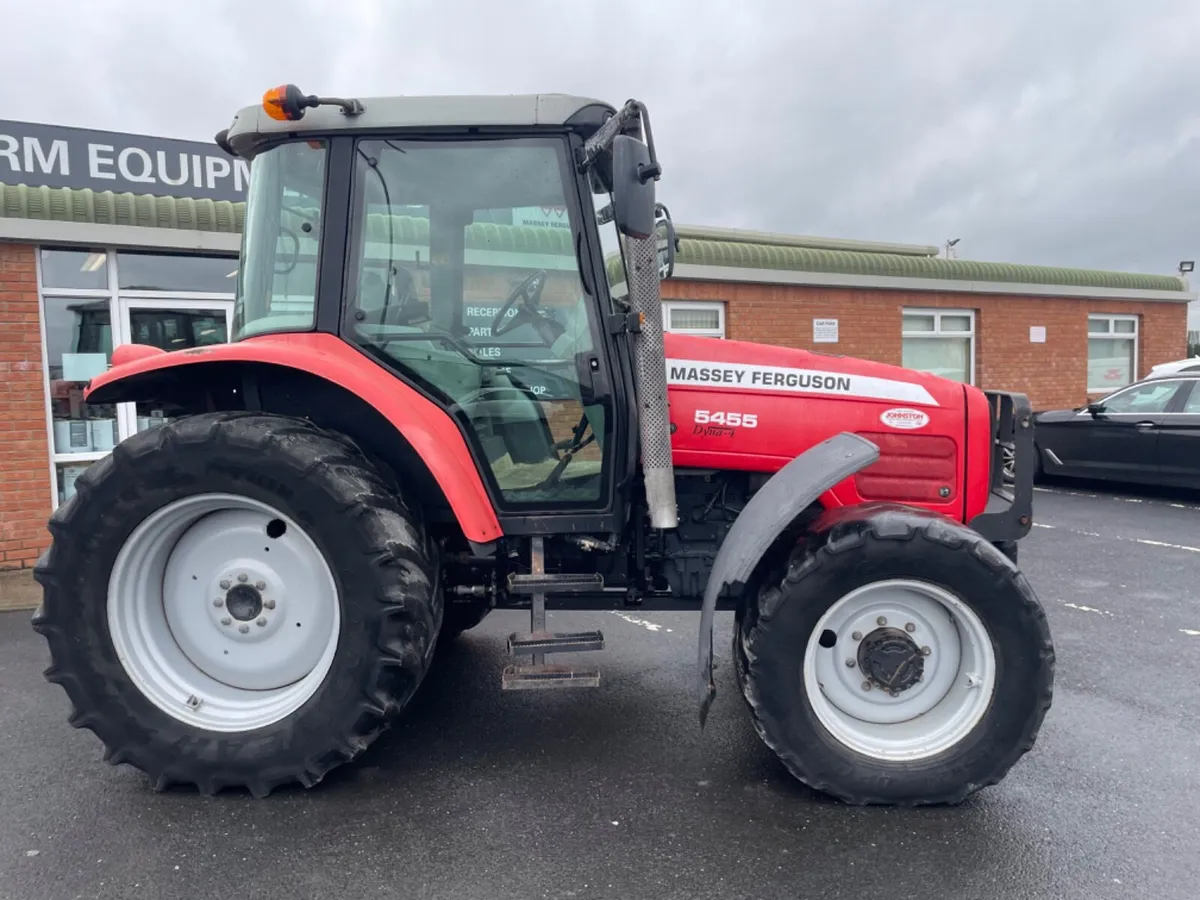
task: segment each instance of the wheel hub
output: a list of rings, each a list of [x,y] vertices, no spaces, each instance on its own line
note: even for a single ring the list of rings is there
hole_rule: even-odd
[[[859,645],[857,655],[858,667],[871,683],[895,696],[922,681],[924,670],[924,657],[920,648],[904,630],[888,627],[875,629],[863,639]]]
[[[232,618],[242,622],[248,622],[258,617],[264,608],[262,594],[254,587],[247,584],[239,584],[229,589],[226,594],[225,601],[225,606]]]

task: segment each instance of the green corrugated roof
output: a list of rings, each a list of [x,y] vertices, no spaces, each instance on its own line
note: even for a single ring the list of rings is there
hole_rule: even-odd
[[[1017,283],[1144,290],[1185,291],[1184,283],[1176,276],[1116,272],[903,255],[779,246],[728,241],[700,240],[681,237],[676,264],[687,264],[776,270],[1006,283]]]
[[[1133,290],[1186,291],[1183,281],[1176,276],[1128,273],[962,260],[883,253],[692,238],[682,229],[676,264],[854,275],[890,276],[999,283],[1017,283]],[[0,184],[0,217],[126,225],[232,233],[241,233],[246,204],[242,203]],[[565,255],[574,254],[569,230],[488,224],[472,224],[467,236],[468,249]],[[428,220],[394,215],[391,224],[393,239],[398,243],[428,244]],[[367,230],[371,240],[388,241],[390,229],[385,215],[370,215]],[[615,260],[608,261],[612,273]]]
[[[125,225],[231,233],[240,233],[243,225],[245,204],[225,201],[200,200],[75,189],[36,187],[0,184],[0,217],[70,222]]]

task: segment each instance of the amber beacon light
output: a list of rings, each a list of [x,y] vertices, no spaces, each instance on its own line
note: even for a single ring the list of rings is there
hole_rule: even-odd
[[[335,105],[340,107],[345,115],[354,116],[364,111],[362,105],[357,99],[325,98],[314,95],[305,95],[296,85],[286,84],[270,89],[264,93],[262,105],[268,116],[278,121],[297,121],[303,117],[307,108],[323,105]]]

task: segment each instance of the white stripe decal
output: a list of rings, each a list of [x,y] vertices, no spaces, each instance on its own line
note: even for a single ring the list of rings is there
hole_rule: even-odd
[[[929,392],[919,384],[867,376],[785,367],[677,359],[667,359],[667,385],[714,387],[773,392],[817,394],[939,405]]]

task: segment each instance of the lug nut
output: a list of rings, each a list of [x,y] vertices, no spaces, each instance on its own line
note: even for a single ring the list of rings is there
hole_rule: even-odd
[[[256,620],[256,624],[261,627],[265,626],[267,624],[267,620],[265,617],[261,617]]]
[[[260,591],[265,590],[267,586],[265,582],[260,580],[255,583],[255,588]]]
[[[269,609],[274,609],[276,605],[275,600],[269,598],[265,600],[264,599],[263,604],[264,608]]]
[[[865,691],[870,691],[872,688],[871,682],[868,680],[864,680],[862,683],[862,689]]]
[[[249,626],[244,624],[239,626],[239,633],[245,634],[249,632]]]
[[[861,632],[857,631],[852,633],[852,640],[857,641],[861,641],[863,636]]]
[[[879,626],[885,626],[887,623],[887,619],[883,616],[879,616],[876,621]]]
[[[228,579],[224,579],[220,581],[219,585],[222,590],[227,590],[231,587],[231,583]]]
[[[240,573],[237,577],[238,582],[243,583],[248,582],[248,576],[244,573]]]
[[[921,649],[922,656],[929,656],[931,653],[931,649],[927,646],[923,646]]]
[[[213,600],[214,607],[222,607],[224,604],[224,599],[219,597]]]
[[[910,622],[905,624],[905,630],[910,633],[915,632],[916,628],[915,624]]]
[[[846,667],[851,668],[855,667],[856,663],[854,659],[846,659],[845,662]]]
[[[223,617],[220,621],[222,625],[227,626],[231,624],[231,619],[228,617]]]

